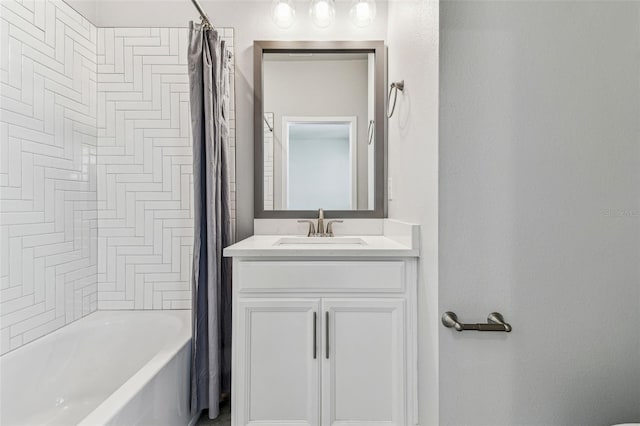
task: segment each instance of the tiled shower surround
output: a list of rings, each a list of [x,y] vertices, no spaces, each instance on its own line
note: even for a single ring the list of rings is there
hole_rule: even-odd
[[[177,309],[190,307],[190,279],[193,230],[191,145],[186,52],[188,32],[187,28],[97,28],[60,0],[39,0],[33,1],[1,0],[0,5],[0,45],[10,47],[0,53],[0,347],[3,354],[98,309]],[[228,43],[233,46],[233,29],[220,29]],[[235,151],[235,122],[232,118],[231,151]],[[232,187],[235,217],[235,181]]]
[[[98,308],[103,309],[161,309],[190,308],[191,301],[190,282],[193,233],[192,190],[192,151],[187,62],[188,30],[175,28],[99,28],[97,37],[98,143],[97,189],[98,203]],[[227,41],[232,44],[232,29],[222,29]],[[232,141],[235,127],[232,122]]]
[[[34,2],[0,1],[0,44],[9,48],[1,52],[0,82],[0,331],[2,352],[9,351],[97,309],[96,134],[96,28],[61,1]]]

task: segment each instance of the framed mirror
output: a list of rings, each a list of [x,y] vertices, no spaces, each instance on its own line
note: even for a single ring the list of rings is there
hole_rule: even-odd
[[[386,63],[383,41],[299,42],[273,41],[254,41],[254,130],[255,218],[316,218],[318,209],[325,209],[325,217],[359,218],[386,217],[386,145],[385,85]]]

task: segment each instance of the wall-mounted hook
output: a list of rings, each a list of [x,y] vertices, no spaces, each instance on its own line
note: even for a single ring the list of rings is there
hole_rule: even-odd
[[[403,91],[405,86],[404,81],[405,80],[401,80],[396,82],[391,83],[387,103],[389,107],[392,93],[394,93],[393,105],[390,112],[386,115],[390,119],[393,115],[395,110],[397,99],[398,91]]]

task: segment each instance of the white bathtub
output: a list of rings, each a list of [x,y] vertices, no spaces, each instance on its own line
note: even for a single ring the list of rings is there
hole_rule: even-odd
[[[5,355],[0,358],[0,424],[4,426],[15,425],[82,425],[87,426],[110,425],[186,425],[193,422],[189,408],[189,377],[191,326],[190,311],[99,311]]]

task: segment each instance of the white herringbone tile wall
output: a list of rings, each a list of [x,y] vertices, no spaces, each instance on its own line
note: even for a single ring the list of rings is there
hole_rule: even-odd
[[[188,78],[186,60],[188,30],[175,28],[96,28],[61,0],[0,0],[0,258],[0,353],[5,353],[98,309],[178,309],[191,307],[190,280],[193,231],[192,193],[192,168]],[[231,175],[235,177],[235,136],[234,67],[231,71]],[[233,29],[220,29],[232,51]],[[232,180],[232,206],[235,219],[235,178]]]
[[[97,305],[96,134],[96,28],[61,0],[16,1],[0,1],[0,179],[0,347],[3,354],[95,310]]]
[[[98,303],[99,309],[178,309],[191,307],[190,275],[193,239],[192,182],[192,151],[187,62],[188,30],[179,28],[99,28],[97,38],[98,88],[98,164],[97,168],[98,190]],[[228,45],[233,49],[233,29],[219,29]],[[235,119],[231,119],[231,153],[235,165]],[[231,77],[231,117],[235,117],[233,71]],[[232,180],[232,196],[235,216],[235,179]]]

